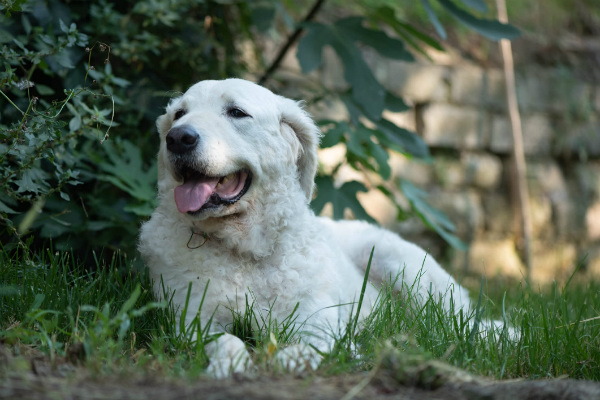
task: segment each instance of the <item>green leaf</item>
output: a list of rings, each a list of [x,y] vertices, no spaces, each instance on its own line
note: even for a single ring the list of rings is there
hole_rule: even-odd
[[[0,202],[0,213],[12,214],[16,214],[17,212],[12,209],[5,204],[1,201]]]
[[[483,0],[461,0],[464,5],[477,11],[483,13],[487,12],[488,8],[486,4]]]
[[[352,97],[363,109],[366,115],[371,119],[375,120],[379,119],[385,104],[385,90],[379,83],[374,76],[371,70],[364,60],[358,48],[352,43],[344,40],[340,37],[332,43],[333,48],[341,59],[344,65],[344,76],[346,80],[352,87]]]
[[[21,23],[26,34],[28,35],[30,34],[32,30],[32,26],[30,21],[29,20],[24,12],[22,15],[21,13]]]
[[[80,129],[82,124],[82,120],[80,115],[78,114],[77,113],[69,122],[69,128],[70,132],[74,132]]]
[[[107,161],[99,163],[99,168],[107,174],[98,176],[99,179],[109,182],[139,200],[147,202],[153,203],[155,199],[155,187],[157,174],[156,163],[146,170],[144,170],[142,158],[140,149],[128,140],[122,140],[120,144],[122,145],[122,151],[117,151],[116,147],[110,142],[104,142],[102,147],[108,157]]]
[[[414,61],[414,57],[406,50],[402,41],[389,37],[384,31],[365,28],[363,25],[364,18],[354,16],[339,20],[335,23],[335,27],[344,35],[372,48],[386,58],[408,61]]]
[[[422,138],[415,133],[400,127],[385,119],[376,122],[377,130],[383,134],[377,136],[384,145],[400,152],[421,158],[426,158],[430,156],[429,150],[427,145]]]
[[[75,56],[71,49],[66,48],[62,50],[53,56],[50,57],[55,61],[61,66],[67,69],[71,69],[75,68],[74,60]]]
[[[66,201],[70,201],[70,196],[66,193],[62,191],[59,191],[59,194],[62,199]]]
[[[400,33],[402,29],[419,40],[439,51],[444,51],[444,48],[439,44],[440,43],[428,35],[423,33],[416,29],[412,26],[406,23],[399,21],[395,22],[400,29],[395,29],[397,33],[401,34]]]
[[[490,20],[480,19],[459,8],[450,0],[438,0],[441,5],[455,18],[471,29],[492,40],[509,39],[514,39],[520,35],[520,31],[512,25],[502,23],[496,20]]]
[[[41,84],[36,84],[35,89],[36,87],[37,92],[42,96],[49,96],[54,94],[55,92],[51,87]]]
[[[380,145],[372,141],[368,141],[367,146],[369,155],[375,160],[378,166],[377,171],[381,177],[385,180],[389,179],[391,175],[391,169],[388,162],[389,158],[388,152]]]
[[[69,33],[69,29],[66,25],[62,20],[63,19],[59,19],[59,24],[61,31],[65,33]]]
[[[422,190],[405,180],[400,180],[400,186],[403,193],[409,202],[413,210],[423,222],[437,233],[448,243],[453,247],[459,250],[465,250],[469,247],[456,236],[452,232],[456,231],[453,224],[443,212],[433,207],[425,201],[427,194]]]
[[[368,155],[364,146],[365,143],[370,141],[372,132],[367,128],[360,124],[356,129],[350,132],[349,139],[346,144],[347,150],[351,152],[354,155],[360,158],[365,159],[369,156]]]
[[[139,204],[129,204],[124,207],[124,211],[130,212],[136,215],[143,217],[147,217],[153,214],[155,206],[154,202],[148,202],[146,201]]]
[[[395,112],[402,112],[407,111],[411,109],[404,101],[402,98],[396,96],[390,92],[386,92],[385,101],[385,108],[390,111]]]
[[[371,170],[378,173],[385,180],[389,179],[391,173],[391,169],[388,163],[389,156],[385,148],[381,144],[374,142],[373,137],[377,137],[378,132],[363,125],[359,124],[355,130],[350,132],[350,139],[347,144],[347,148],[349,152],[348,159],[350,163],[357,161]]]
[[[300,40],[297,47],[297,51],[296,55],[302,70],[305,74],[309,73],[320,66],[322,62],[322,51],[324,46],[329,43],[332,33],[328,27],[322,24],[314,23],[306,23],[305,28],[307,32]]]
[[[325,45],[331,46],[343,63],[344,69],[344,78],[352,86],[352,98],[359,104],[370,119],[379,119],[385,105],[385,91],[374,76],[371,70],[364,60],[360,51],[349,37],[354,38],[369,35],[360,32],[351,34],[352,29],[348,26],[340,25],[327,26],[316,23],[306,23],[307,32],[298,45],[297,57],[303,72],[308,73],[320,66],[322,62],[322,50]],[[365,30],[361,26],[358,30]]]
[[[320,147],[325,148],[331,147],[341,142],[345,139],[345,134],[350,131],[350,126],[344,121],[339,122],[334,122],[334,127],[327,130],[321,142]]]
[[[20,179],[16,180],[15,183],[18,187],[17,192],[18,193],[28,192],[36,194],[40,193],[40,192],[49,188],[48,184],[46,183],[49,178],[48,174],[42,170],[34,168],[24,170],[22,175]]]
[[[447,36],[447,35],[445,30],[431,6],[428,0],[421,0],[422,3],[430,20],[434,26],[434,27],[442,39],[446,40]]]
[[[356,103],[350,93],[344,93],[340,94],[340,98],[343,102],[347,109],[349,114],[350,120],[354,125],[358,126],[360,123],[360,119],[364,112],[360,106]]]
[[[445,51],[436,40],[414,28],[414,27],[397,19],[395,14],[395,10],[388,6],[384,6],[378,8],[370,14],[369,18],[373,20],[377,23],[383,22],[391,28],[410,46],[427,58],[430,59],[430,57],[414,39],[419,40],[432,47],[440,51]]]
[[[343,219],[344,215],[344,210],[347,208],[351,209],[357,219],[362,219],[375,222],[373,218],[368,215],[356,197],[357,192],[366,192],[367,190],[362,183],[355,181],[347,182],[338,188],[334,187],[332,176],[321,176],[316,178],[317,189],[317,197],[312,201],[311,206],[317,215],[327,203],[331,202],[333,207],[333,215],[334,219]]]
[[[275,15],[275,8],[271,7],[259,6],[260,7],[253,8],[251,16],[253,24],[259,32],[266,32],[272,25]]]

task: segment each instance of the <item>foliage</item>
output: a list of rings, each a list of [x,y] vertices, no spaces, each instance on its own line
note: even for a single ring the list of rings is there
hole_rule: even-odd
[[[157,145],[153,122],[169,98],[198,80],[262,74],[268,64],[264,57],[264,37],[278,43],[290,33],[309,4],[284,1],[203,1],[181,0],[170,2],[155,0],[111,2],[104,0],[77,2],[65,0],[1,2],[0,52],[4,67],[0,74],[1,101],[0,106],[0,222],[4,228],[0,236],[7,247],[23,243],[29,235],[52,241],[55,248],[80,250],[79,255],[89,255],[91,249],[121,250],[133,255],[139,220],[148,216],[153,207],[156,172],[153,160]],[[423,53],[425,45],[441,49],[439,42],[397,17],[393,8],[377,5],[365,9],[362,16],[307,21],[298,27],[306,31],[298,44],[297,57],[305,74],[320,67],[323,47],[332,47],[342,62],[348,90],[339,94],[315,90],[308,100],[314,102],[329,96],[339,96],[349,111],[350,121],[320,121],[326,133],[323,143],[326,147],[340,142],[346,146],[346,162],[355,169],[380,175],[384,183],[376,187],[393,200],[389,152],[394,150],[412,158],[431,159],[426,145],[416,133],[399,128],[382,116],[383,110],[400,111],[408,109],[404,101],[383,89],[363,57],[362,49],[367,47],[388,58],[409,61],[414,59],[408,48]],[[349,208],[357,218],[369,218],[354,194],[367,189],[358,182],[346,182],[339,189],[333,186],[336,168],[332,176],[321,172],[314,207],[318,212],[326,202],[333,202],[335,218]],[[514,36],[515,28],[479,18],[448,0],[439,0],[439,5],[459,21],[492,38]],[[431,218],[440,214],[426,212],[423,195],[411,198],[412,211],[453,244],[460,243],[452,234],[452,224],[440,224]],[[485,4],[480,0],[462,2],[479,13]],[[429,16],[442,36],[444,32],[435,11]],[[399,216],[406,217],[410,211],[399,207]],[[428,10],[429,1],[422,0],[422,5]]]

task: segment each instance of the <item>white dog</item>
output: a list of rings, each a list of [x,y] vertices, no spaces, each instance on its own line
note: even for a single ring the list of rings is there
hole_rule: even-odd
[[[291,314],[298,303],[296,321],[304,323],[302,341],[279,352],[278,358],[288,369],[305,366],[316,367],[320,357],[314,348],[328,352],[333,343],[330,330],[342,329],[359,297],[371,249],[376,246],[369,278],[373,285],[367,286],[360,317],[368,314],[378,294],[375,286],[403,271],[401,285],[415,286],[422,297],[443,295],[446,307],[450,310],[450,289],[457,309],[469,307],[468,293],[422,249],[383,229],[358,221],[333,221],[315,216],[309,207],[317,168],[317,148],[320,136],[319,130],[299,103],[274,94],[269,90],[244,80],[230,79],[221,81],[203,81],[191,87],[184,95],[171,101],[164,114],[157,121],[160,137],[158,191],[159,203],[150,220],[141,227],[139,250],[150,269],[157,294],[162,295],[161,280],[172,291],[175,304],[184,307],[189,282],[194,284],[188,309],[197,311],[209,280],[201,314],[204,325],[212,315],[212,332],[221,332],[233,322],[231,309],[244,311],[247,293],[252,293],[259,308],[271,310],[271,317],[281,321]],[[251,362],[244,343],[233,335],[226,333],[206,347],[210,362],[209,369],[216,377],[247,369]],[[195,315],[195,311],[187,313],[187,324]]]

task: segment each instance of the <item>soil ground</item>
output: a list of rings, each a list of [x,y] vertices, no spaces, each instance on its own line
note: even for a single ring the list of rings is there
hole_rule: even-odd
[[[67,360],[51,363],[41,355],[13,357],[0,343],[0,399],[70,399],[74,400],[135,399],[177,400],[182,399],[273,399],[284,400],[307,399],[381,400],[388,399],[412,399],[483,400],[552,399],[586,400],[600,399],[600,383],[565,379],[541,380],[496,381],[471,375],[438,361],[406,359],[390,353],[375,370],[369,372],[332,376],[308,375],[300,378],[287,375],[263,375],[252,377],[236,377],[224,380],[202,378],[191,381],[167,378],[157,373],[148,373],[143,376],[122,373],[115,375],[98,374],[94,377],[87,368],[75,366]]]

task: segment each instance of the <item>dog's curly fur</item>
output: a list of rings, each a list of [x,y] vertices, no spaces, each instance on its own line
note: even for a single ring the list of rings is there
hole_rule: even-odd
[[[161,281],[174,293],[173,300],[179,306],[184,305],[189,282],[194,282],[189,307],[193,310],[199,306],[206,283],[210,280],[202,310],[203,324],[213,315],[212,328],[216,333],[232,323],[231,309],[244,311],[247,293],[252,292],[259,308],[271,310],[272,316],[280,321],[286,318],[299,303],[296,321],[303,323],[303,343],[280,351],[279,360],[290,369],[307,363],[314,368],[318,364],[319,356],[308,343],[323,351],[331,349],[332,338],[324,332],[338,329],[346,321],[359,296],[371,248],[375,246],[373,262],[361,314],[366,316],[377,296],[376,286],[403,271],[400,285],[414,286],[422,297],[441,294],[450,310],[450,289],[457,309],[469,306],[468,293],[422,249],[390,232],[360,221],[334,221],[315,216],[308,205],[312,197],[320,131],[299,103],[274,94],[265,88],[241,79],[228,79],[221,81],[203,81],[193,86],[182,96],[173,100],[156,123],[160,134],[158,205],[151,218],[141,229],[139,249],[150,270],[158,295],[162,294]],[[177,201],[176,187],[183,186],[186,169],[211,177],[233,177],[246,185],[245,192],[231,191],[241,197],[228,202],[218,202],[196,210],[194,190]],[[207,348],[210,359],[209,369],[218,377],[246,369],[251,363],[243,342],[230,334],[224,334]],[[185,147],[190,135],[197,135],[193,146]],[[188,322],[196,313],[188,313]]]

